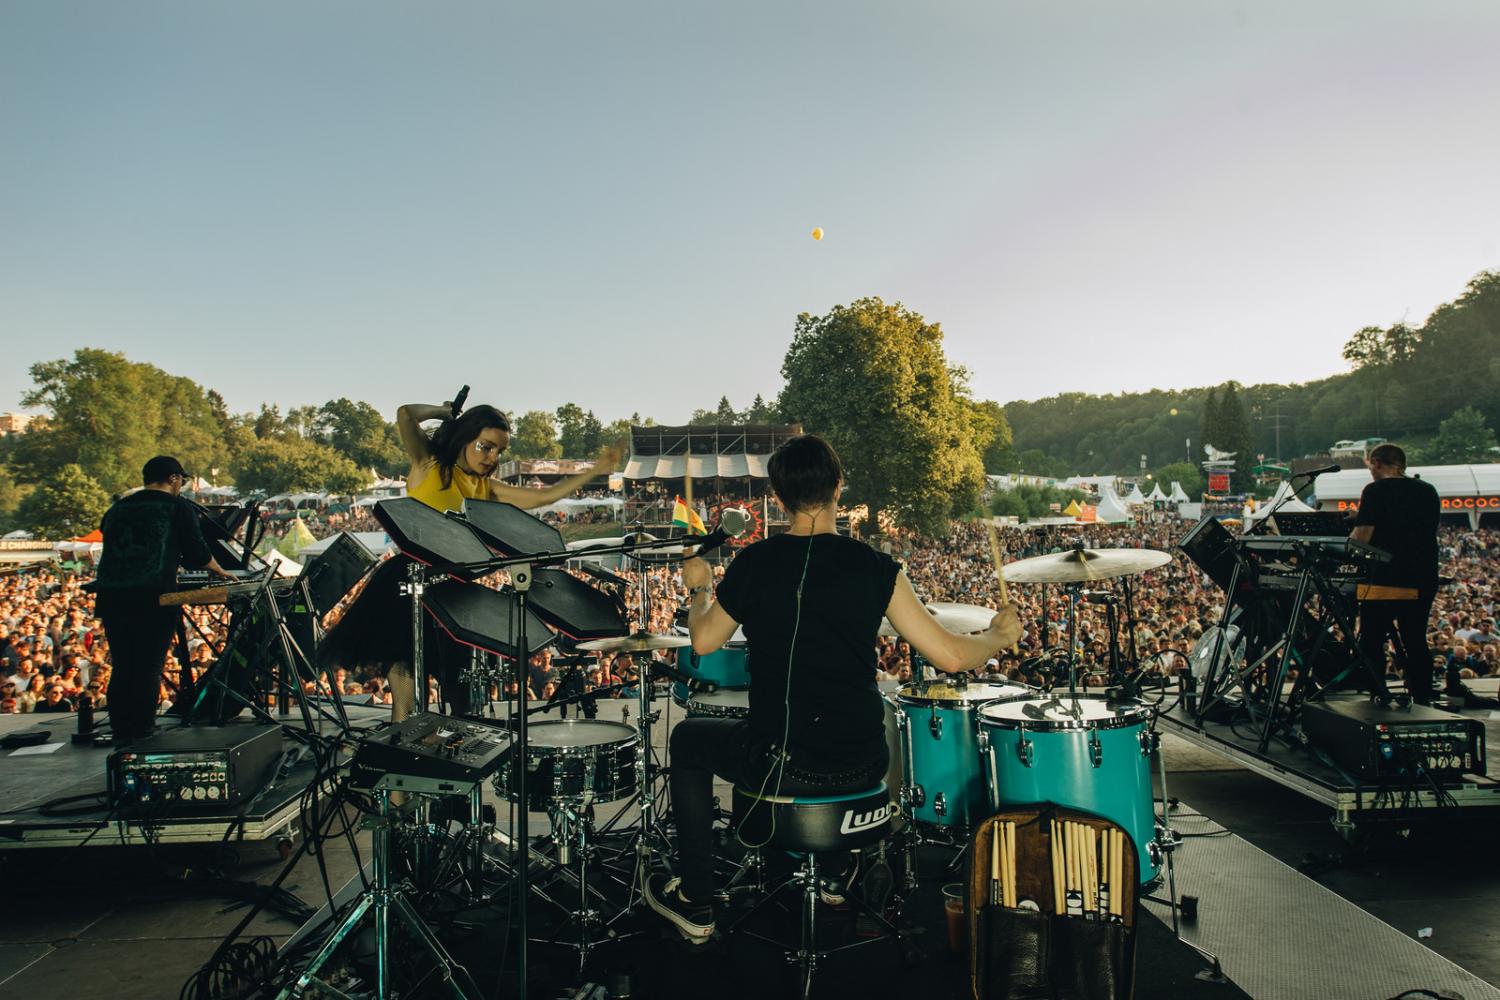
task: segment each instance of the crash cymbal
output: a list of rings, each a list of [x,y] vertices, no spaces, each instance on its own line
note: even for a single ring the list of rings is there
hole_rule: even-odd
[[[1066,551],[1016,561],[1003,567],[1002,574],[1007,583],[1030,584],[1057,584],[1096,581],[1147,571],[1168,564],[1171,560],[1170,553],[1148,549],[1071,549]]]
[[[934,602],[926,605],[927,611],[948,631],[961,634],[982,632],[989,628],[990,623],[996,614],[995,610],[987,607],[956,603]]]
[[[628,636],[592,640],[578,644],[578,649],[600,652],[642,652],[663,649],[684,647],[691,644],[691,639],[685,635],[662,635],[646,633],[636,633]]]

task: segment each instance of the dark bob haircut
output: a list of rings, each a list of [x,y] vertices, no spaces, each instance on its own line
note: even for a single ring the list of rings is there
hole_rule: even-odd
[[[490,405],[477,405],[464,410],[457,418],[445,419],[433,432],[430,439],[431,451],[440,475],[440,481],[445,489],[451,486],[453,470],[465,447],[478,438],[483,430],[493,428],[509,434],[511,430],[510,422],[504,413]]]
[[[1396,445],[1387,443],[1376,446],[1369,454],[1369,459],[1386,465],[1404,470],[1407,465],[1407,458],[1403,449]]]
[[[768,473],[773,490],[789,513],[820,508],[830,503],[843,478],[842,464],[832,446],[821,437],[811,433],[786,440],[775,451],[768,461]]]

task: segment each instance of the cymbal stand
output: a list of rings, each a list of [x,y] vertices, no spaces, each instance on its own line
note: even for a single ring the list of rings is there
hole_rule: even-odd
[[[417,943],[433,961],[452,995],[459,1000],[481,1000],[483,994],[465,968],[454,961],[408,899],[406,886],[394,884],[391,874],[393,817],[389,790],[383,782],[374,790],[379,806],[378,814],[369,821],[373,846],[373,884],[362,893],[358,902],[302,973],[278,994],[277,1000],[290,1000],[303,997],[310,986],[315,988],[314,996],[343,995],[317,977],[318,973],[339,947],[356,929],[371,910],[374,915],[376,978],[376,995],[383,998],[395,995],[391,988],[391,960],[393,955],[392,916],[405,923]]]

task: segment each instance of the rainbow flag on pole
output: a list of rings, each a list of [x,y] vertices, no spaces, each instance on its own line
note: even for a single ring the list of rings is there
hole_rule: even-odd
[[[706,528],[697,513],[688,506],[680,496],[675,498],[672,522],[675,526],[682,527],[696,534],[702,535],[707,534]]]

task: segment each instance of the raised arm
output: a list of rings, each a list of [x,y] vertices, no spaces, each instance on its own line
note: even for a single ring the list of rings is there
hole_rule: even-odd
[[[1010,647],[1019,640],[1022,631],[1014,605],[1007,604],[998,611],[985,632],[975,635],[961,635],[950,632],[941,626],[920,602],[904,570],[898,577],[886,615],[894,629],[920,652],[932,666],[943,672],[954,673],[982,667],[989,658],[1001,649]]]
[[[615,470],[621,456],[621,450],[614,446],[606,446],[597,456],[591,469],[566,478],[551,486],[540,490],[512,486],[495,479],[490,480],[492,498],[526,509],[544,506],[571,495],[602,475],[606,476]]]
[[[398,433],[404,448],[414,468],[428,462],[432,457],[429,440],[420,425],[425,421],[445,418],[451,415],[451,404],[446,403],[437,405],[430,404],[410,403],[398,408],[396,418]]]

